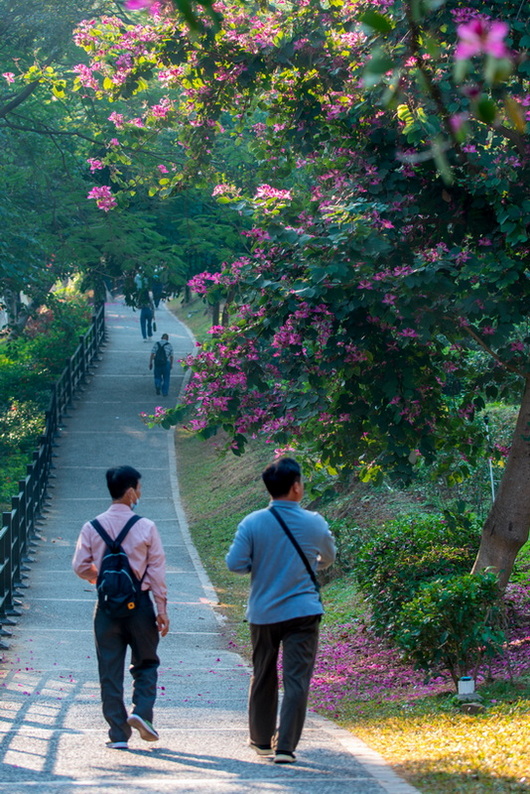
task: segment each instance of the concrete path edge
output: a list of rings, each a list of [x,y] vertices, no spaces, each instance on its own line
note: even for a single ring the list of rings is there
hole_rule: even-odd
[[[322,728],[344,747],[377,781],[390,794],[422,794],[419,790],[395,773],[382,756],[361,740],[347,730],[340,727],[327,718],[311,711],[309,719],[320,724]],[[178,479],[178,464],[175,446],[175,432],[171,430],[168,434],[168,458],[170,470],[170,477],[173,501],[185,543],[208,601],[214,609],[214,613],[220,623],[224,623],[224,619],[214,608],[219,605],[219,600],[215,589],[201,560],[192,539],[186,514],[182,504]],[[195,338],[189,328],[183,324],[191,339],[195,344]],[[187,381],[185,377],[179,396],[183,394]]]

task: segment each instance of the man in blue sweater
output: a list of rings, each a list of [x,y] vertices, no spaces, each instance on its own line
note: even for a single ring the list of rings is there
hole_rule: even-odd
[[[269,508],[258,510],[246,516],[240,524],[225,561],[230,571],[242,574],[251,573],[251,584],[247,612],[253,650],[253,674],[250,687],[249,710],[250,746],[261,756],[273,756],[274,763],[291,763],[296,760],[294,752],[300,738],[305,718],[309,688],[317,650],[319,626],[323,609],[313,572],[330,566],[335,558],[335,545],[327,523],[318,513],[307,511],[300,506],[304,491],[300,466],[293,458],[282,458],[265,468],[262,477],[271,498]],[[283,698],[277,729],[278,691],[277,661],[280,645],[283,651]]]

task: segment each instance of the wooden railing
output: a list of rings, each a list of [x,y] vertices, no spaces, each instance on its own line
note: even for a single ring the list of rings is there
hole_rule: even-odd
[[[26,477],[18,482],[19,492],[11,498],[12,511],[2,513],[0,536],[0,650],[8,648],[3,640],[10,635],[9,626],[14,624],[18,615],[17,602],[26,587],[24,580],[27,576],[28,564],[31,560],[31,546],[36,542],[37,524],[43,513],[52,465],[52,454],[55,441],[59,431],[61,420],[76,394],[85,382],[105,340],[105,322],[104,305],[102,302],[95,310],[89,330],[79,338],[79,343],[73,355],[66,360],[65,368],[53,387],[49,405],[46,415],[45,430],[38,447],[33,453],[32,463],[28,464]]]

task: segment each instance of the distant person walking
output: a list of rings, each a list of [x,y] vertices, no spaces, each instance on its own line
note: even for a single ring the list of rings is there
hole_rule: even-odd
[[[250,746],[261,756],[274,756],[274,763],[292,763],[305,720],[309,687],[317,651],[319,626],[323,610],[314,571],[330,566],[335,558],[335,545],[327,523],[318,513],[305,510],[300,506],[304,491],[300,466],[293,458],[282,458],[266,468],[261,476],[272,499],[268,508],[253,512],[242,520],[226,558],[227,567],[236,574],[250,573],[251,581],[247,612],[253,651],[253,674],[250,687],[249,710]],[[283,698],[277,728],[278,692],[277,662],[280,645],[283,651]]]
[[[148,341],[152,338],[153,330],[153,324],[155,317],[155,307],[151,295],[148,290],[143,290],[139,297],[140,319],[141,331],[144,341]]]
[[[173,365],[173,349],[169,341],[168,333],[164,333],[160,341],[156,342],[152,349],[149,362],[149,369],[154,369],[154,381],[156,394],[168,395],[171,369]]]
[[[168,634],[167,593],[165,578],[165,556],[158,531],[154,523],[146,518],[140,518],[132,512],[141,496],[141,474],[131,466],[120,466],[106,471],[107,486],[113,501],[107,511],[97,516],[96,521],[113,542],[128,525],[130,529],[120,543],[139,585],[140,591],[136,608],[127,603],[130,614],[124,617],[113,617],[99,598],[94,617],[95,640],[101,691],[103,714],[109,726],[107,746],[112,749],[127,749],[133,727],[138,730],[142,739],[155,742],[159,737],[152,724],[159,663],[157,652],[159,637]],[[98,574],[108,550],[107,544],[91,521],[83,525],[77,544],[72,564],[76,575],[99,587]],[[132,713],[129,717],[124,702],[124,664],[128,646],[131,650],[130,672],[133,678]],[[157,612],[156,617],[150,591],[153,595]]]

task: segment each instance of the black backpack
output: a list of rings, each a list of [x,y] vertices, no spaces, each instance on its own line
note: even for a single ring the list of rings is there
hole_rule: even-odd
[[[165,366],[167,359],[165,348],[167,343],[157,342],[157,349],[155,354],[154,361],[155,365],[160,366]]]
[[[132,570],[127,555],[122,548],[121,544],[132,526],[139,520],[140,516],[134,515],[128,521],[114,541],[96,519],[90,522],[106,544],[107,548],[103,556],[96,583],[99,607],[108,615],[113,618],[122,618],[131,616],[138,606],[143,578],[139,580]]]

